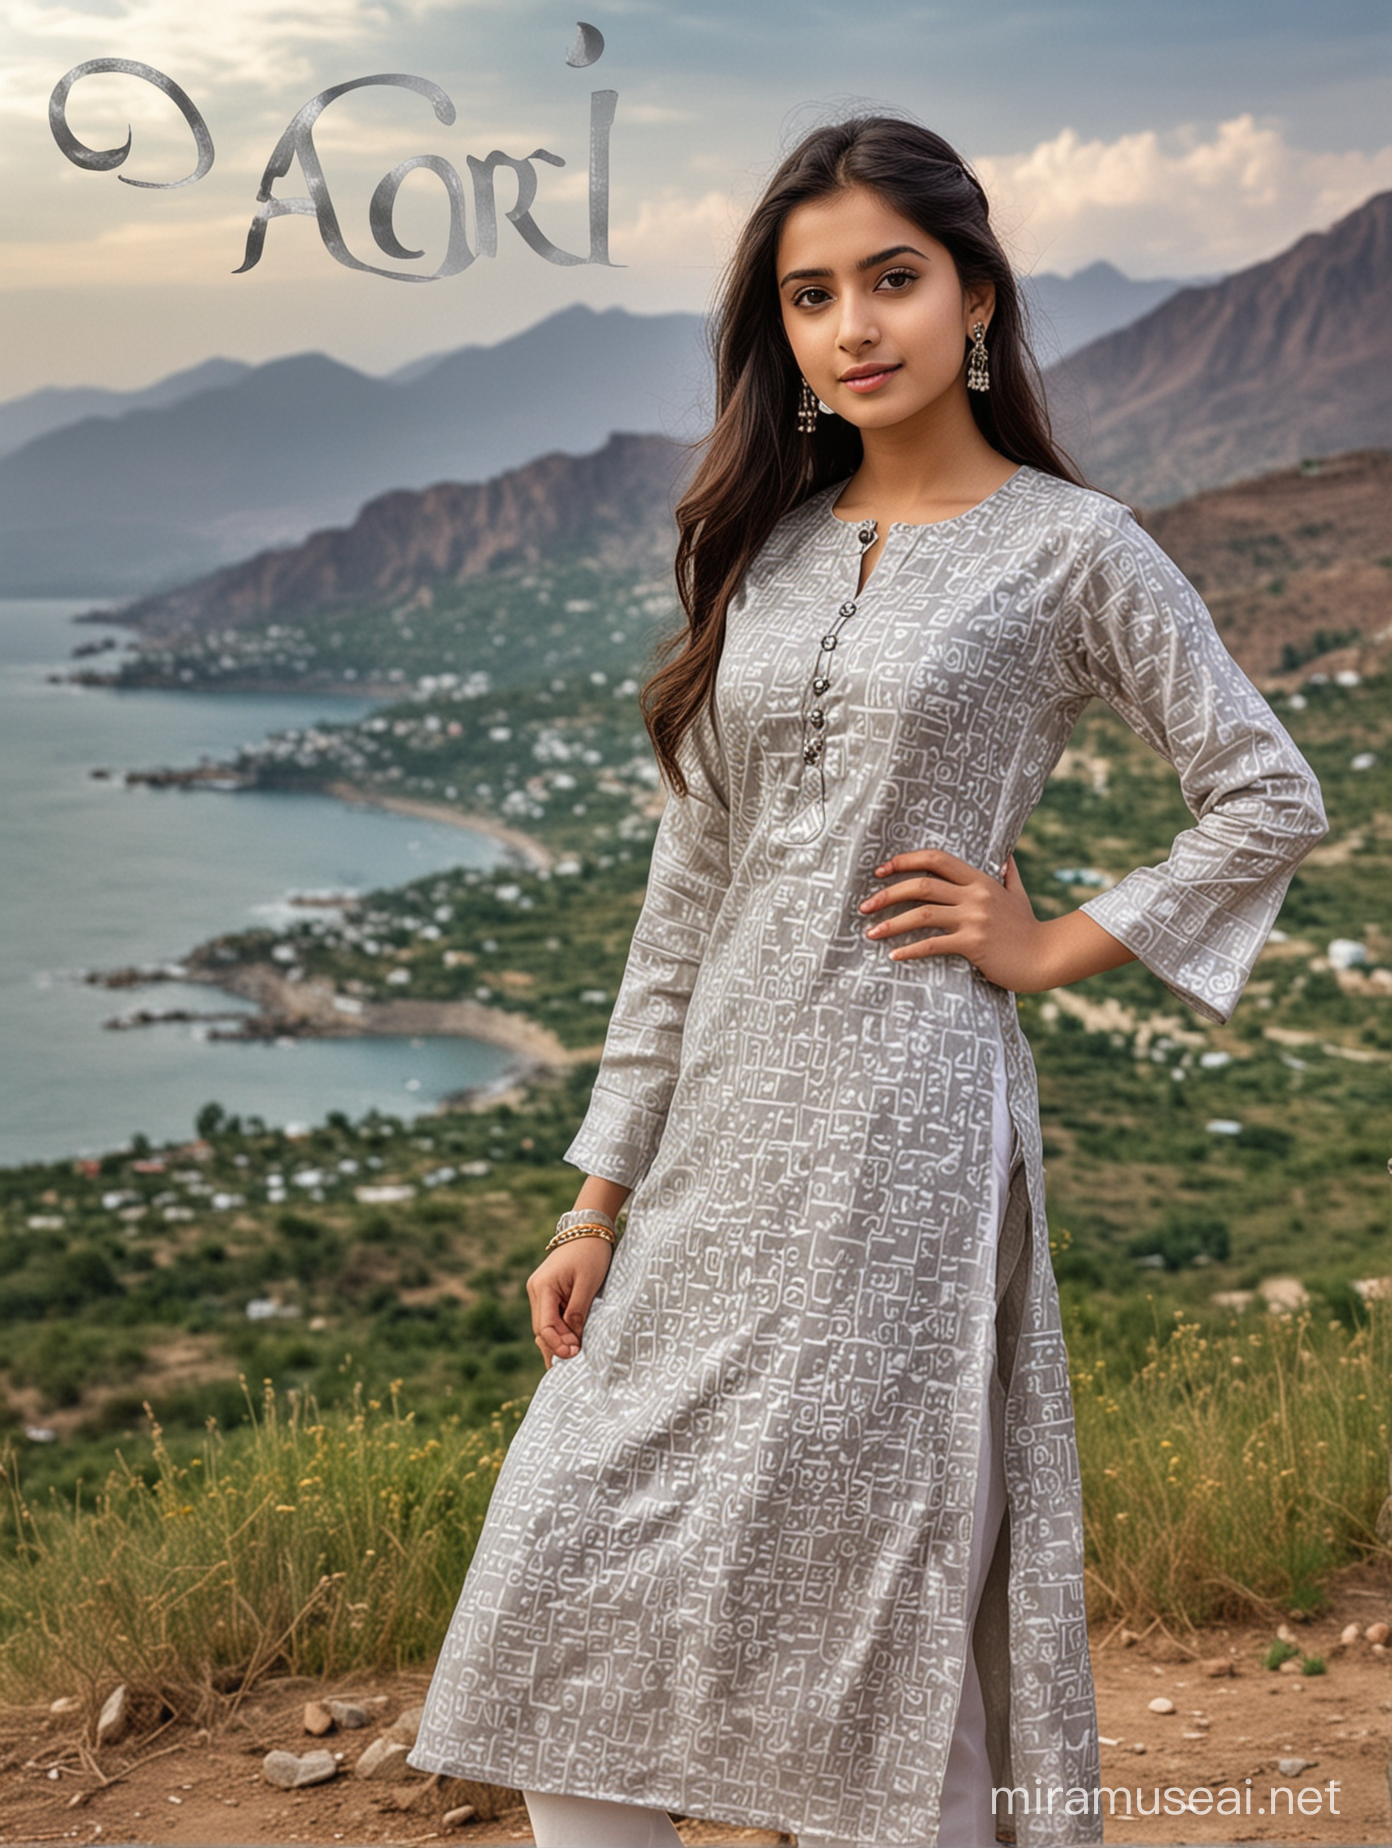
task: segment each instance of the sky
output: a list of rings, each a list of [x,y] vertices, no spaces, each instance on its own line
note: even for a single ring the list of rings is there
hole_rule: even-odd
[[[1141,278],[1224,274],[1270,256],[1392,185],[1392,10],[1384,0],[1106,0],[924,4],[800,0],[579,0],[604,39],[603,56],[583,69],[566,63],[577,21],[546,0],[0,0],[0,399],[55,383],[137,387],[216,354],[255,362],[315,348],[371,372],[386,372],[426,353],[499,340],[574,301],[644,313],[708,308],[732,237],[781,154],[811,125],[865,107],[907,112],[947,137],[987,184],[996,223],[1021,271],[1069,274],[1101,258]],[[321,89],[381,71],[424,77],[445,90],[457,115],[445,125],[420,93],[363,87],[327,107],[314,132],[330,195],[350,251],[393,272],[434,270],[444,254],[449,224],[445,180],[425,168],[404,177],[393,224],[419,262],[387,257],[372,243],[368,206],[380,179],[409,156],[430,156],[463,174],[468,237],[476,243],[467,156],[551,150],[565,166],[536,162],[535,221],[555,246],[586,254],[590,91],[618,92],[610,146],[609,266],[549,264],[504,219],[513,182],[500,174],[498,254],[429,284],[359,273],[334,262],[310,216],[273,219],[257,267],[237,276],[263,170],[291,117]],[[138,188],[66,160],[48,126],[49,95],[64,72],[93,57],[151,64],[184,88],[205,118],[216,154],[206,178],[172,190]],[[124,177],[168,181],[192,170],[194,139],[172,102],[132,75],[97,73],[72,87],[67,120],[78,140],[102,150],[133,136]],[[305,178],[293,164],[275,195],[303,195]]]

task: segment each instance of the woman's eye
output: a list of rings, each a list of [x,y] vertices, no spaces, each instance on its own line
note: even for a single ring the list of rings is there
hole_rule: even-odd
[[[879,286],[890,285],[892,291],[901,290],[916,279],[915,273],[906,269],[888,271],[880,280]]]
[[[818,306],[822,300],[829,299],[827,291],[816,287],[810,287],[799,291],[794,298],[794,305],[799,306]]]

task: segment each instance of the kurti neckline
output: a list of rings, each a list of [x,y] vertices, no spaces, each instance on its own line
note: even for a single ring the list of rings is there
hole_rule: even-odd
[[[960,514],[944,520],[929,522],[912,522],[896,521],[886,523],[884,531],[930,532],[942,528],[958,528],[993,505],[1024,477],[1036,473],[1029,464],[1020,464],[1010,476],[987,496]],[[834,502],[849,480],[849,475],[822,492],[827,496],[825,517],[838,526],[861,529],[868,523],[864,517],[848,520],[834,513]]]

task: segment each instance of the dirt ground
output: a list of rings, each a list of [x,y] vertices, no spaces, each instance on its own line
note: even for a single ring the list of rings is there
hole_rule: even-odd
[[[1324,1675],[1273,1672],[1263,1665],[1276,1625],[1218,1628],[1176,1641],[1157,1628],[1130,1645],[1108,1630],[1092,1634],[1104,1789],[1130,1790],[1131,1801],[1161,1814],[1127,1821],[1121,1797],[1105,1829],[1108,1844],[1239,1843],[1392,1844],[1389,1767],[1392,1750],[1392,1653],[1376,1653],[1364,1639],[1345,1649],[1338,1640],[1345,1625],[1392,1621],[1392,1566],[1350,1569],[1331,1589],[1330,1609],[1309,1624],[1287,1621],[1304,1655],[1325,1658]],[[411,1773],[409,1782],[385,1784],[348,1774],[364,1749],[400,1712],[422,1700],[430,1675],[419,1671],[332,1686],[285,1679],[266,1683],[205,1733],[173,1722],[93,1752],[77,1716],[52,1716],[46,1708],[0,1710],[0,1844],[54,1843],[232,1848],[255,1844],[435,1844],[453,1848],[532,1842],[525,1808],[504,1798],[491,1819],[446,1827],[443,1816],[469,1793]],[[261,1760],[273,1748],[303,1753],[323,1746],[345,1755],[333,1782],[288,1794],[262,1779]],[[384,1697],[372,1727],[312,1739],[302,1728],[305,1701],[324,1697]],[[677,1824],[686,1844],[791,1844],[793,1836],[687,1818]],[[1216,1806],[1225,1786],[1242,1792],[1243,1813],[1184,1814],[1179,1807],[1207,1787]],[[1152,1713],[1148,1703],[1162,1695],[1174,1704],[1172,1713]],[[1231,1676],[1205,1672],[1220,1657],[1233,1664]],[[1307,1760],[1299,1772],[1281,1774],[1281,1758]]]

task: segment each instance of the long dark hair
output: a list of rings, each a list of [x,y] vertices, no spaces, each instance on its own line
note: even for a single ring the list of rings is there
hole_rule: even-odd
[[[1081,485],[1081,476],[1051,437],[1039,373],[1026,336],[1023,311],[1011,266],[992,228],[985,191],[949,144],[912,120],[867,115],[813,130],[781,164],[747,222],[726,271],[710,332],[716,371],[716,417],[700,462],[675,512],[679,533],[674,569],[687,626],[666,640],[662,652],[670,656],[643,687],[639,700],[662,774],[678,795],[687,793],[677,756],[681,740],[712,696],[724,637],[725,613],[748,568],[780,518],[812,494],[854,473],[863,458],[859,430],[839,416],[819,417],[814,436],[801,435],[796,424],[801,378],[784,330],[776,281],[776,250],[784,221],[793,208],[855,186],[867,188],[948,248],[964,287],[988,281],[995,285],[995,308],[989,331],[990,390],[969,395],[973,414],[988,443],[1007,458]]]

